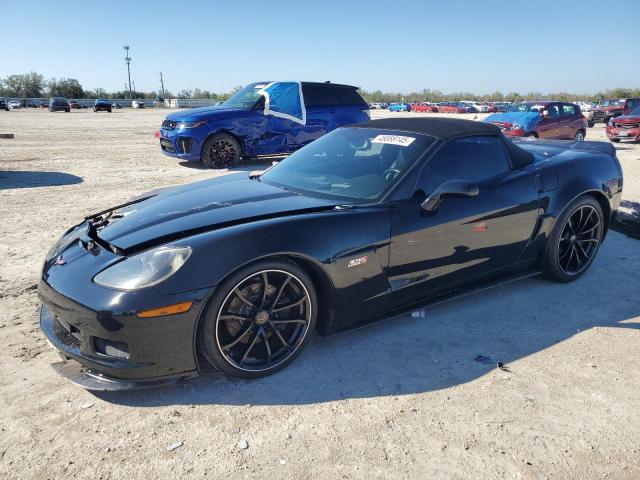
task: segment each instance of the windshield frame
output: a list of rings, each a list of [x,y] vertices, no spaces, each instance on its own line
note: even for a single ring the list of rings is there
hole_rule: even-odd
[[[369,127],[360,127],[356,125],[345,127],[341,127],[333,131],[349,129],[375,130],[377,132],[383,132],[392,135],[400,135],[404,134],[421,137],[430,140],[429,144],[424,150],[401,175],[396,178],[375,198],[366,198],[338,195],[292,187],[273,180],[262,178],[267,173],[277,167],[280,163],[273,165],[256,177],[260,181],[266,184],[280,188],[303,196],[333,200],[340,200],[347,204],[380,204],[384,203],[404,184],[406,179],[414,169],[418,168],[431,153],[441,142],[438,138],[427,134],[418,132],[394,129]],[[290,155],[298,154],[299,150]]]
[[[236,109],[249,111],[255,109],[256,105],[265,97],[259,93],[255,102],[251,106],[247,106],[233,105],[228,103],[235,99],[236,100],[246,93],[251,91],[255,91],[256,93],[268,85],[274,82],[255,82],[250,84],[249,84],[236,92],[219,106],[219,108],[232,108]]]

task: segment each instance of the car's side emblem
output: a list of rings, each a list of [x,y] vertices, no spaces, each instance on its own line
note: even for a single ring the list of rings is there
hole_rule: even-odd
[[[350,260],[348,264],[348,268],[350,268],[367,263],[368,257],[366,256],[363,256]]]
[[[58,256],[54,262],[54,265],[62,265],[66,264],[66,261],[61,257],[63,256]]]

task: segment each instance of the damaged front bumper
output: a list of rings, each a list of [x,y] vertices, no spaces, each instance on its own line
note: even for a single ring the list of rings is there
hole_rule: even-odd
[[[138,376],[135,371],[142,367],[143,373],[153,364],[135,364],[122,359],[87,355],[82,353],[82,342],[81,337],[73,327],[59,320],[44,303],[40,309],[40,326],[48,342],[58,355],[61,361],[52,363],[52,369],[75,384],[88,390],[105,391],[115,391],[154,387],[179,383],[199,376],[198,369],[169,375],[155,376],[147,378]],[[104,372],[116,372],[123,376],[113,376]]]

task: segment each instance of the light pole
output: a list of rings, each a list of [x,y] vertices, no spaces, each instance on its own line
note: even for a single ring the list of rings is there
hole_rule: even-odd
[[[129,97],[131,100],[132,96],[131,82],[130,69],[130,65],[131,59],[129,56],[129,52],[130,46],[126,45],[122,47],[124,48],[126,52],[125,61],[127,65],[128,75],[129,93]]]

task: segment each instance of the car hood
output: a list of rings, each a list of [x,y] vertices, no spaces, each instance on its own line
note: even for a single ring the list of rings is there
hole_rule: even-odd
[[[247,115],[251,110],[232,108],[225,108],[221,106],[217,107],[204,107],[181,111],[167,115],[166,119],[180,122],[193,121],[198,121],[207,119],[226,118],[237,117],[241,114]]]
[[[332,209],[343,202],[304,196],[255,180],[250,179],[248,173],[238,173],[177,187],[155,191],[129,205],[114,210],[105,227],[97,232],[99,239],[127,253],[206,231],[270,218]],[[110,217],[108,213],[95,218],[103,218]]]
[[[614,121],[617,123],[640,123],[640,115],[624,115],[620,116],[614,117]]]
[[[530,128],[539,122],[541,118],[540,114],[536,112],[507,112],[501,113],[493,114],[485,118],[484,121],[490,123],[498,123],[511,125],[516,123],[526,129]]]
[[[598,107],[593,109],[592,111],[606,111],[623,110],[624,108],[623,106],[619,105],[618,106]]]

